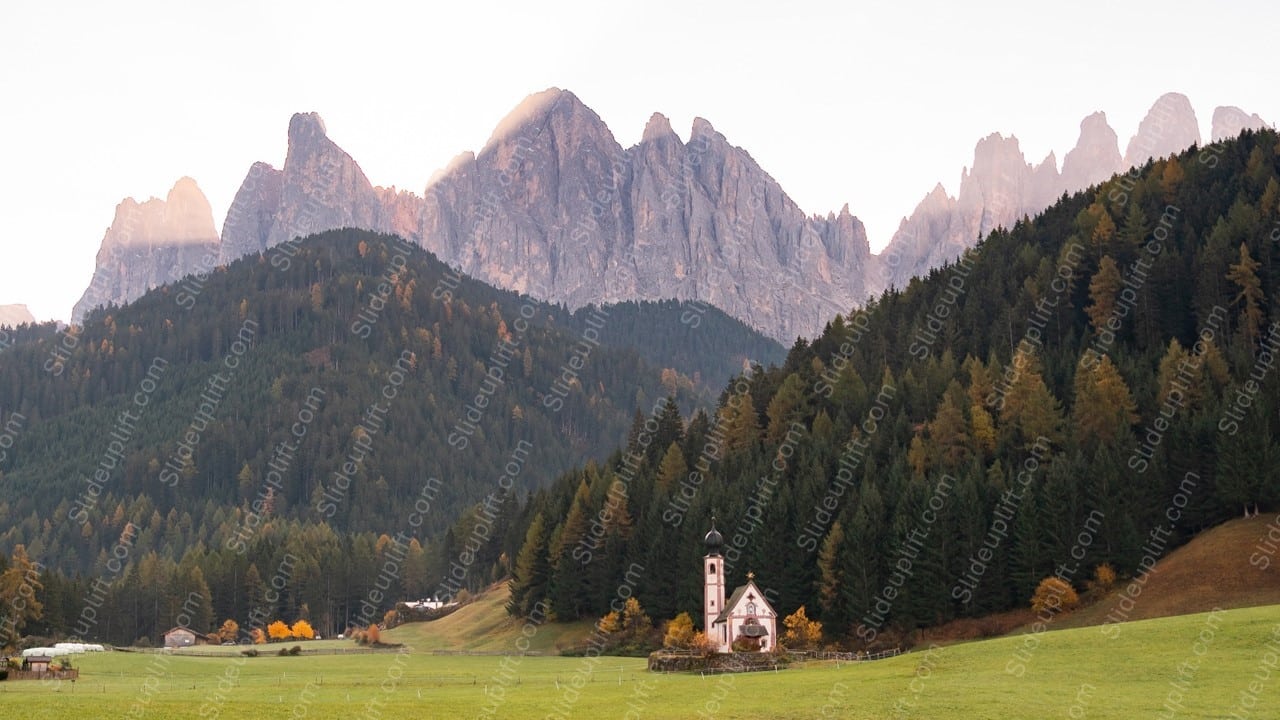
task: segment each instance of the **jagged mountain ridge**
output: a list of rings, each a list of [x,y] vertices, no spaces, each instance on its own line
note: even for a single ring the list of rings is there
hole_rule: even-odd
[[[221,264],[307,234],[340,227],[355,227],[409,237],[453,266],[491,284],[579,308],[591,304],[638,300],[678,299],[709,303],[782,342],[816,335],[830,317],[955,258],[991,230],[1039,212],[1064,193],[1076,192],[1132,166],[1200,141],[1194,112],[1185,96],[1169,92],[1155,103],[1121,157],[1118,138],[1101,111],[1085,117],[1076,146],[1064,156],[1060,172],[1054,152],[1037,164],[1027,163],[1015,137],[993,133],[977,143],[972,167],[963,170],[956,198],[937,185],[902,223],[883,252],[872,255],[864,227],[847,206],[826,216],[806,214],[744,149],[734,146],[706,120],[697,118],[685,143],[662,114],[652,115],[638,144],[624,150],[602,119],[570,92],[553,88],[528,97],[503,119],[479,153],[464,152],[432,177],[422,194],[373,185],[353,159],[327,137],[323,121],[313,112],[291,118],[284,169],[253,163],[227,214],[216,256]],[[152,245],[157,267],[135,252],[123,268],[116,255],[99,256],[100,275],[76,309],[75,320],[96,304],[129,301],[152,287],[205,268],[209,247],[191,255],[178,246]],[[1214,139],[1264,124],[1235,107],[1214,111]]]
[[[1037,215],[1064,193],[1078,192],[1119,173],[1145,164],[1150,159],[1176,154],[1200,142],[1199,126],[1192,104],[1183,94],[1166,93],[1153,104],[1127,145],[1122,159],[1117,135],[1107,122],[1105,113],[1095,112],[1082,120],[1076,147],[1065,155],[1060,173],[1052,152],[1039,164],[1028,163],[1015,138],[993,134],[977,142],[973,169],[962,172],[958,198],[948,197],[940,184],[923,199],[911,216],[904,218],[886,249],[878,255],[888,285],[900,286],[955,258],[996,227],[1010,227],[1022,217]],[[1215,108],[1212,137],[1215,142],[1238,136],[1244,130],[1266,127],[1262,119],[1234,107]]]
[[[624,151],[602,120],[570,93],[554,90],[536,95],[509,116],[479,155],[459,157],[450,170],[428,187],[419,240],[429,249],[478,278],[573,306],[638,298],[672,298],[709,303],[778,339],[814,332],[830,316],[862,301],[875,290],[866,287],[862,269],[871,253],[864,228],[845,208],[839,215],[807,216],[744,150],[734,147],[704,119],[695,119],[688,144],[680,140],[662,115],[651,117],[640,143]]]

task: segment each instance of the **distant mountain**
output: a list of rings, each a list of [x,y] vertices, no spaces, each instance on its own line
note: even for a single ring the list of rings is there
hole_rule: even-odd
[[[1259,130],[1269,126],[1266,122],[1256,114],[1249,114],[1235,106],[1216,107],[1212,117],[1212,129],[1211,136],[1213,143],[1238,137],[1243,130]]]
[[[996,227],[1009,228],[1021,218],[1035,216],[1063,195],[1077,193],[1118,173],[1182,151],[1200,142],[1198,122],[1189,100],[1183,94],[1169,93],[1159,97],[1142,121],[1121,158],[1117,135],[1100,111],[1083,118],[1076,146],[1065,156],[1059,173],[1053,152],[1038,164],[1028,163],[1015,137],[993,134],[977,142],[972,169],[962,171],[958,199],[947,195],[941,185],[936,186],[901,224],[885,250],[875,257],[888,284],[899,287],[956,257]],[[1263,120],[1230,106],[1214,110],[1214,141],[1238,136],[1242,130],[1264,128]]]
[[[1158,99],[1140,123],[1137,132],[1127,146],[1124,161],[1126,169],[1141,165],[1151,158],[1161,158],[1178,153],[1200,142],[1200,133],[1197,118],[1188,97],[1177,93],[1167,93]]]
[[[14,304],[10,305],[0,305],[0,326],[12,327],[26,323],[34,323],[35,320],[25,304]]]
[[[180,178],[163,200],[154,198],[141,203],[128,197],[117,206],[113,221],[103,237],[93,278],[72,313],[72,322],[80,322],[89,310],[108,304],[123,304],[139,297],[149,289],[172,282],[190,274],[210,271],[216,266],[219,252],[219,239],[208,200],[192,178]]]
[[[902,222],[883,253],[872,255],[864,227],[848,206],[827,215],[807,215],[744,149],[734,146],[705,119],[696,118],[686,143],[659,112],[650,118],[637,145],[623,149],[600,117],[570,92],[554,88],[529,96],[498,124],[487,144],[476,153],[464,152],[431,178],[422,194],[373,185],[353,159],[327,137],[325,125],[316,113],[295,114],[288,126],[288,153],[282,170],[261,162],[252,164],[227,214],[219,245],[199,211],[190,216],[194,230],[143,219],[164,215],[164,201],[123,202],[99,255],[98,274],[74,312],[77,320],[97,304],[125,302],[158,285],[322,230],[350,227],[397,234],[427,248],[454,267],[491,284],[578,309],[597,303],[675,299],[712,305],[782,342],[817,336],[828,319],[959,256],[985,234],[1043,210],[1064,193],[1075,193],[1118,172],[1187,148],[1201,139],[1194,111],[1186,97],[1172,92],[1158,99],[1121,155],[1117,136],[1100,111],[1081,121],[1079,140],[1060,165],[1052,152],[1038,163],[1027,162],[1016,137],[994,133],[977,142],[972,167],[962,170],[958,194],[951,198],[939,183]],[[1227,137],[1264,123],[1236,108],[1217,108],[1212,137]],[[194,209],[204,201],[191,182],[176,198]],[[127,229],[135,225],[155,228],[143,242]]]
[[[782,341],[815,333],[831,315],[858,305],[878,289],[867,287],[864,276],[871,255],[864,228],[847,210],[824,217],[806,215],[746,151],[733,146],[704,119],[695,119],[688,144],[682,141],[660,113],[650,118],[639,145],[623,150],[602,120],[571,93],[554,89],[530,97],[503,120],[479,155],[463,155],[428,187],[420,235],[423,245],[478,278],[573,306],[622,300],[672,298],[709,303]]]

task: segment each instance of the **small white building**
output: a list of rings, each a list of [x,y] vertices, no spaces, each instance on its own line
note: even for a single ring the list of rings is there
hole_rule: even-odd
[[[715,529],[713,517],[712,528],[703,539],[708,553],[704,557],[704,633],[717,652],[731,652],[733,643],[741,639],[756,645],[759,652],[771,651],[778,643],[776,613],[754,581],[754,573],[749,572],[747,584],[737,587],[726,602],[725,595],[725,572],[722,554],[723,536]]]

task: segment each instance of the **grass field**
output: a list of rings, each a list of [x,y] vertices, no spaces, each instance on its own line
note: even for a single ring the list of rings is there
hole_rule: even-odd
[[[462,717],[543,718],[576,697],[568,716],[583,718],[834,718],[878,719],[903,717],[960,720],[996,718],[1091,718],[1127,720],[1159,713],[1172,692],[1180,695],[1177,718],[1226,718],[1261,667],[1280,618],[1280,606],[1225,611],[1221,616],[1195,615],[1127,623],[1117,639],[1107,639],[1099,628],[1081,628],[961,644],[867,664],[817,664],[770,673],[710,677],[648,674],[641,659],[602,658],[595,664],[580,658],[549,657],[439,656],[425,652],[342,656],[262,657],[247,660],[116,653],[81,656],[81,681],[56,687],[30,681],[0,683],[0,710],[20,718],[130,717],[171,718],[457,718]],[[1280,679],[1263,680],[1250,718],[1280,718]],[[377,700],[378,714],[364,714],[370,700]],[[1011,663],[1024,669],[1020,677],[1006,672]]]
[[[508,616],[505,606],[510,596],[506,583],[498,583],[479,594],[476,600],[444,618],[430,622],[409,623],[385,632],[383,642],[409,644],[417,650],[459,650],[477,652],[512,652],[521,631],[522,621]],[[591,620],[572,623],[556,623],[542,626],[537,634],[529,640],[529,651],[546,654],[557,654],[561,650],[585,644],[594,624]]]

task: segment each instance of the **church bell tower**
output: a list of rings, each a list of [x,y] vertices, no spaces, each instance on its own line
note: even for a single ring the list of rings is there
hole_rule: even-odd
[[[715,619],[724,611],[725,593],[725,574],[721,550],[723,546],[723,537],[715,528],[715,520],[713,516],[711,529],[704,538],[706,553],[704,559],[704,633],[717,652],[725,652],[727,647],[727,638],[728,626],[726,622],[716,626]]]

